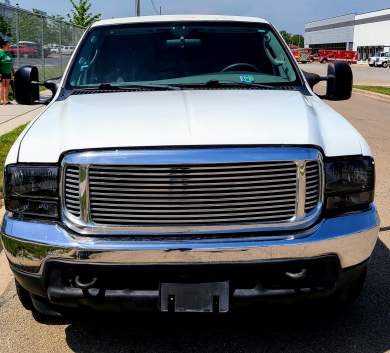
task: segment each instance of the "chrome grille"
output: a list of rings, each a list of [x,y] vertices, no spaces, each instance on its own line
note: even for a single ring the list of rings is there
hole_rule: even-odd
[[[265,163],[210,166],[168,166],[164,167],[148,166],[90,166],[89,171],[89,186],[91,218],[94,223],[107,225],[127,225],[160,224],[175,225],[229,223],[235,222],[286,221],[295,216],[297,175],[295,163]]]
[[[68,227],[83,234],[163,235],[174,234],[200,234],[298,229],[310,226],[319,217],[322,200],[322,178],[323,170],[321,154],[315,149],[288,147],[284,148],[255,147],[251,148],[226,148],[143,150],[82,152],[66,155],[62,163],[64,170],[62,181],[63,219]]]
[[[66,206],[69,213],[76,217],[80,217],[80,205],[79,182],[79,167],[73,166],[68,166],[65,171],[65,190],[64,188]]]
[[[306,163],[306,186],[305,209],[305,213],[309,213],[315,209],[316,209],[320,201],[320,167],[317,161],[311,161]]]

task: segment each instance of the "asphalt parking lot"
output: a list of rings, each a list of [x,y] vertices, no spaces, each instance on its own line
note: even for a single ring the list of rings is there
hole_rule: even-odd
[[[285,306],[263,306],[254,311],[246,311],[218,317],[181,315],[172,317],[163,315],[143,315],[82,317],[69,321],[63,320],[35,321],[31,313],[24,310],[18,302],[13,284],[0,299],[0,352],[20,352],[24,351],[41,352],[213,352],[327,352],[390,352],[390,220],[389,205],[390,183],[388,179],[390,172],[390,125],[389,120],[390,100],[379,99],[358,93],[349,101],[330,104],[347,117],[356,128],[366,137],[372,148],[376,158],[377,170],[377,201],[382,221],[382,232],[371,262],[367,284],[362,296],[352,308],[344,311],[333,311],[322,308],[303,305]]]

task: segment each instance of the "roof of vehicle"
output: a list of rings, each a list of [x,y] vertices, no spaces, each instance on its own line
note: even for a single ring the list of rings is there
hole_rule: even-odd
[[[159,22],[192,21],[219,22],[217,21],[236,22],[259,23],[269,23],[265,20],[260,18],[252,17],[235,16],[213,15],[165,15],[161,16],[148,16],[132,17],[122,18],[108,19],[95,22],[92,26],[93,27],[112,25],[130,24],[137,23],[155,23]]]

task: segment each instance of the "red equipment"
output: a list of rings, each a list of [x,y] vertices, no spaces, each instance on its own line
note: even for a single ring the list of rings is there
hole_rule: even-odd
[[[358,60],[358,54],[356,51],[340,50],[320,50],[318,53],[319,61],[322,63],[326,63],[334,61],[346,61],[351,64],[356,64]]]
[[[311,49],[305,48],[295,48],[297,49],[292,49],[292,52],[297,62],[302,63],[307,63],[311,61],[311,53],[312,53]]]

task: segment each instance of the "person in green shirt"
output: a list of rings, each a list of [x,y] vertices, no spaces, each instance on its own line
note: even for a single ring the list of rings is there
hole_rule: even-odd
[[[3,39],[0,43],[0,70],[1,80],[0,99],[0,103],[4,105],[9,104],[9,94],[11,78],[14,71],[13,66],[13,59],[12,54],[10,51],[10,43]]]

